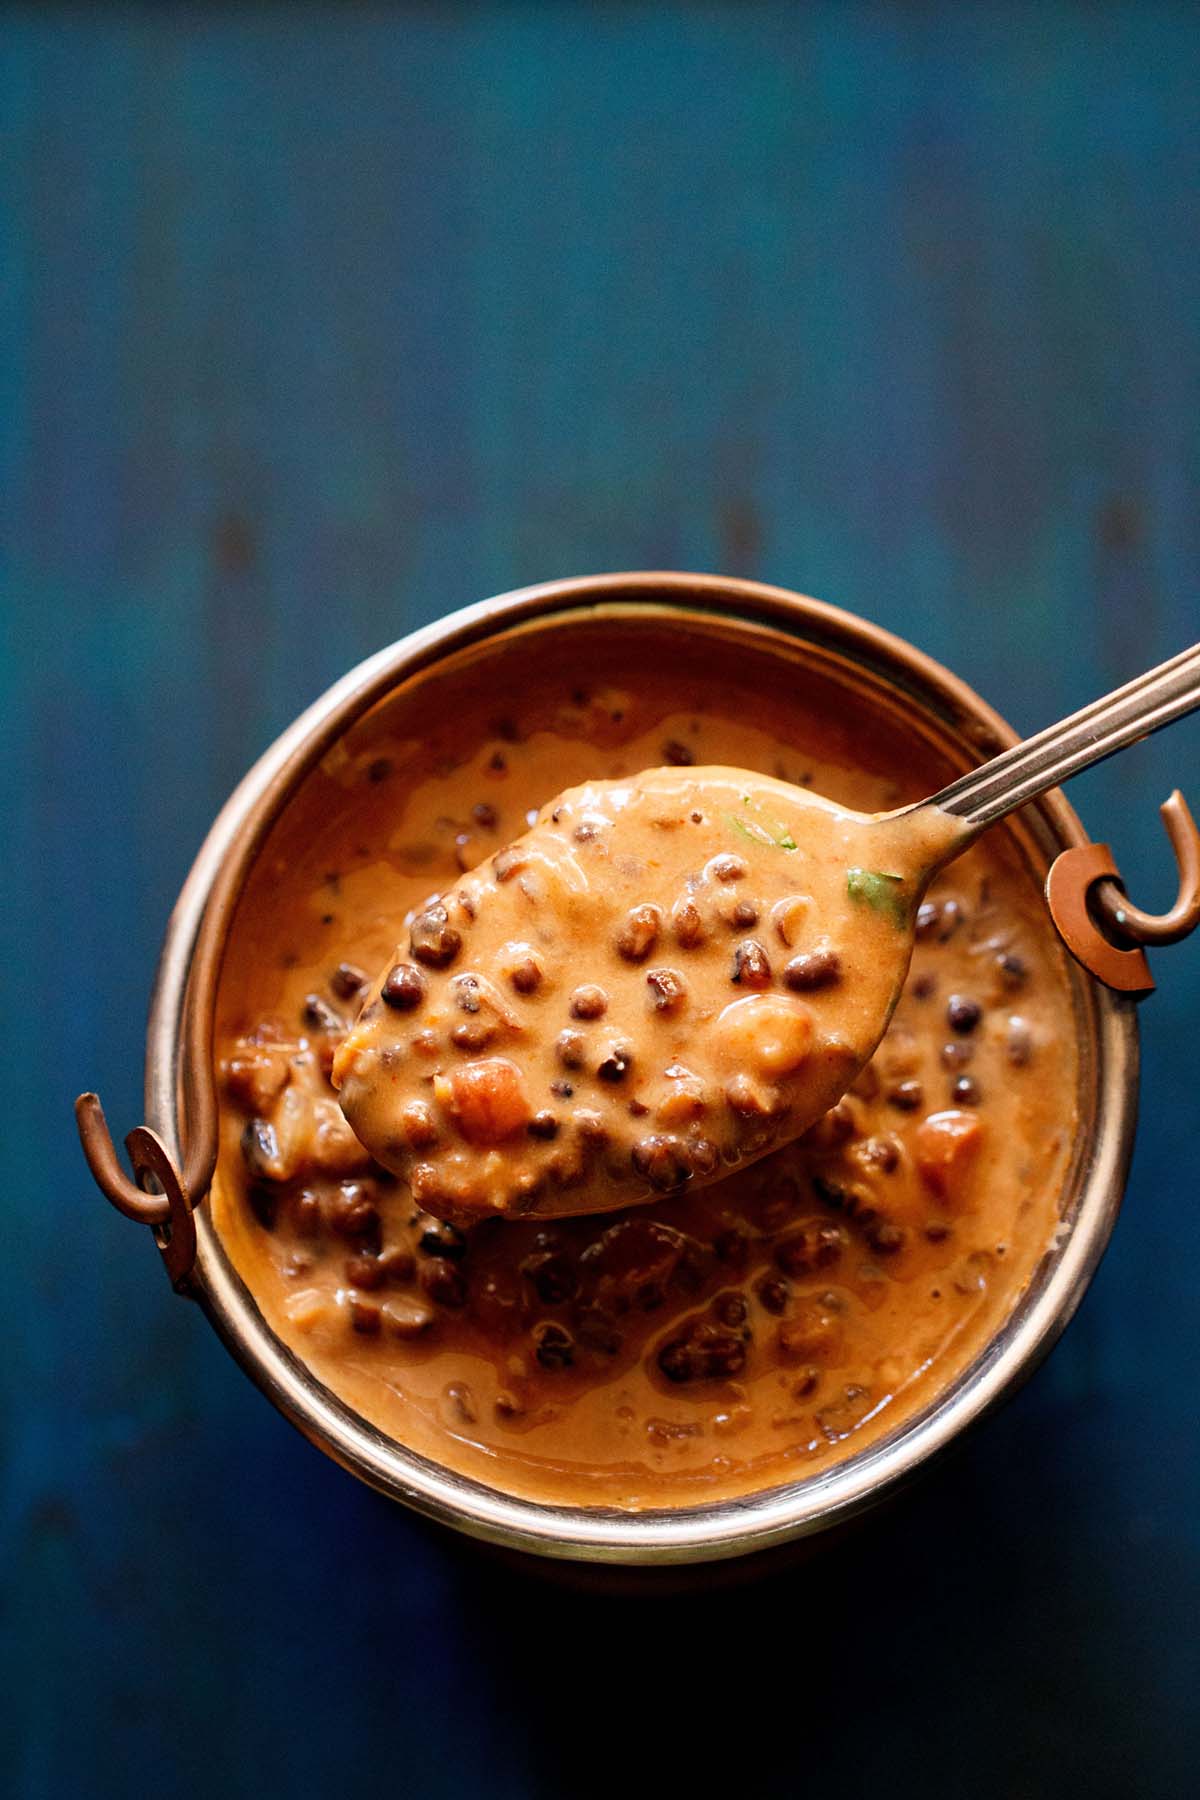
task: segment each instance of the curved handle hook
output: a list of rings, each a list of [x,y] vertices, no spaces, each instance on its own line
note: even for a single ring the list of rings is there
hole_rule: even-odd
[[[81,1145],[93,1178],[116,1209],[134,1221],[150,1225],[174,1288],[185,1289],[196,1255],[196,1228],[192,1207],[184,1182],[159,1136],[143,1125],[130,1132],[125,1141],[137,1180],[130,1180],[121,1166],[98,1095],[86,1092],[76,1100],[75,1111]],[[152,1177],[162,1189],[161,1194],[148,1193],[140,1183]]]
[[[163,1224],[169,1217],[169,1203],[165,1195],[148,1194],[126,1175],[120,1163],[99,1097],[93,1091],[79,1096],[74,1105],[80,1142],[91,1173],[104,1194],[119,1211],[136,1222],[154,1225]]]
[[[1156,987],[1142,946],[1176,943],[1200,925],[1200,831],[1179,789],[1159,808],[1177,860],[1180,887],[1174,905],[1163,915],[1150,915],[1129,901],[1108,844],[1085,844],[1062,853],[1051,867],[1046,882],[1047,901],[1057,929],[1075,958],[1108,987],[1131,994],[1146,995]]]
[[[1176,788],[1159,809],[1176,858],[1179,874],[1179,891],[1174,905],[1165,913],[1153,916],[1130,902],[1117,882],[1104,879],[1097,884],[1091,900],[1102,921],[1115,934],[1142,946],[1166,946],[1182,940],[1200,924],[1200,831],[1181,792]]]

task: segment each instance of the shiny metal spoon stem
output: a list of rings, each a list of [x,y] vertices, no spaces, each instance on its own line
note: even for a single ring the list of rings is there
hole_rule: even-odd
[[[970,829],[967,840],[1016,809],[1079,772],[1200,706],[1200,644],[1195,646],[955,780],[924,804],[961,818]],[[956,855],[965,845],[961,839],[951,853]]]

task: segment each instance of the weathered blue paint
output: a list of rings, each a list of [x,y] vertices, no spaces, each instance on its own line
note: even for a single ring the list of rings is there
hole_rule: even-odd
[[[122,1128],[140,1118],[140,1030],[154,957],[171,898],[222,795],[269,737],[348,664],[411,626],[488,592],[559,573],[653,564],[750,572],[838,600],[914,638],[1031,728],[1198,635],[1200,47],[1189,6],[1073,6],[1043,5],[8,9],[0,22],[0,697],[6,1352],[3,1357],[4,1791],[23,1796],[338,1793],[565,1795],[589,1778],[750,1793],[1170,1796],[1195,1785],[1199,1476],[1195,1056],[1200,949],[1162,956],[1163,990],[1146,1009],[1145,1119],[1124,1223],[1080,1319],[1034,1386],[938,1477],[852,1545],[759,1592],[716,1593],[645,1613],[506,1574],[371,1497],[306,1446],[259,1398],[160,1275],[150,1244],[103,1206],[84,1174],[68,1118],[73,1093],[94,1082]],[[1171,887],[1154,804],[1181,777],[1200,801],[1200,727],[1188,723],[1078,783],[1075,796],[1151,905]]]

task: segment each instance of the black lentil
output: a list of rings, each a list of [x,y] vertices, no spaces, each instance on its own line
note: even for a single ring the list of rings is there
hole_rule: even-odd
[[[412,953],[420,962],[431,967],[444,967],[454,960],[461,948],[461,935],[450,923],[446,907],[439,901],[428,907],[413,920],[410,934]]]
[[[302,1018],[304,1025],[312,1029],[331,1034],[340,1033],[345,1030],[345,1019],[318,994],[313,993],[306,996],[303,1006]]]
[[[951,1030],[960,1035],[968,1035],[976,1029],[982,1016],[982,1009],[979,1003],[968,995],[952,994],[947,1001],[946,1014],[947,1022]]]
[[[785,966],[783,973],[784,984],[793,991],[804,992],[835,984],[841,978],[841,959],[837,952],[830,948],[823,947],[793,957]]]
[[[532,955],[517,964],[510,972],[510,980],[514,988],[521,994],[528,995],[536,991],[541,984],[543,977],[540,965]]]
[[[886,1098],[889,1104],[901,1111],[916,1111],[924,1102],[924,1093],[922,1084],[913,1078],[894,1085],[887,1092]]]
[[[596,1073],[599,1079],[610,1084],[618,1083],[624,1079],[633,1063],[633,1051],[624,1046],[618,1046],[613,1048],[607,1056],[597,1065]]]
[[[673,915],[673,926],[676,939],[682,948],[694,948],[703,942],[705,934],[704,922],[698,908],[693,901],[688,900],[675,908]]]
[[[582,1020],[593,1020],[602,1017],[607,1010],[608,998],[603,988],[595,984],[585,984],[575,989],[571,997],[570,1012],[574,1018]]]
[[[677,1010],[685,997],[686,987],[682,974],[670,968],[657,968],[648,972],[646,979],[649,988],[652,1007],[656,1012],[671,1012]]]
[[[367,985],[368,979],[364,972],[353,965],[343,962],[336,967],[330,979],[330,986],[336,996],[344,1000],[355,999]]]
[[[534,1336],[536,1359],[540,1366],[548,1370],[560,1370],[572,1366],[574,1359],[574,1342],[565,1328],[556,1323],[548,1322],[537,1327]]]
[[[659,908],[651,904],[643,904],[631,909],[617,936],[616,945],[619,954],[627,961],[640,962],[648,955],[657,940],[661,926],[662,916]]]
[[[757,940],[749,939],[735,947],[731,980],[736,984],[756,988],[769,986],[771,979],[771,965],[765,949]]]

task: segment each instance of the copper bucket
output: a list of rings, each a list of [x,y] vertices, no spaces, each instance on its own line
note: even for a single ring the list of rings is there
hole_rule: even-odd
[[[1024,1380],[1056,1341],[1081,1299],[1113,1230],[1131,1153],[1136,1115],[1138,1044],[1134,996],[1153,985],[1135,936],[1166,942],[1200,912],[1200,855],[1194,826],[1180,800],[1167,820],[1186,876],[1179,906],[1166,921],[1145,920],[1124,898],[1104,847],[1091,845],[1071,807],[1057,791],[1027,809],[1011,830],[1040,876],[1052,879],[1052,906],[1073,952],[1072,992],[1080,1043],[1079,1140],[1062,1196],[1060,1228],[1014,1311],[969,1367],[925,1409],[864,1450],[814,1478],[728,1502],[631,1514],[522,1500],[452,1472],[392,1441],[348,1407],[274,1336],[222,1248],[205,1203],[217,1156],[217,1110],[212,1055],[213,1012],[224,947],[239,894],[271,827],[303,780],[348,727],[401,684],[467,649],[480,657],[519,633],[535,651],[540,635],[611,618],[625,629],[641,620],[709,634],[715,645],[749,641],[818,663],[869,703],[872,694],[899,704],[919,731],[966,769],[1016,740],[1010,728],[960,680],[900,639],[828,605],[761,584],[685,574],[641,573],[558,581],[510,593],[467,608],[388,647],[350,672],[294,722],[248,773],[217,817],[180,894],[169,923],[151,1005],[146,1050],[145,1102],[148,1122],[126,1138],[137,1180],[124,1175],[95,1095],[83,1095],[77,1108],[85,1152],[100,1187],[124,1213],[151,1226],[174,1286],[200,1302],[220,1337],[259,1386],[309,1439],[369,1484],[436,1520],[508,1548],[577,1561],[644,1565],[697,1562],[750,1554],[839,1524],[897,1487]],[[1128,927],[1123,944],[1111,937],[1118,912]]]

